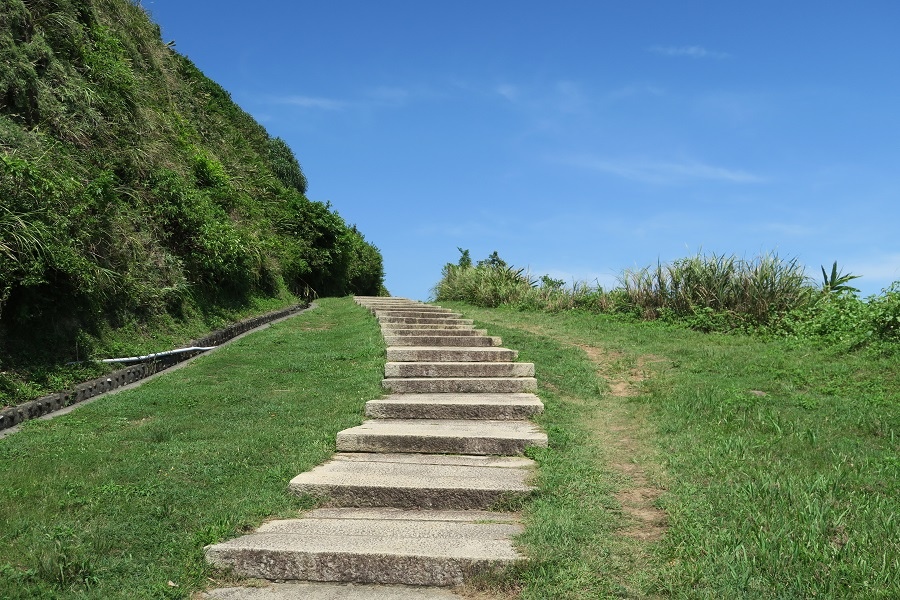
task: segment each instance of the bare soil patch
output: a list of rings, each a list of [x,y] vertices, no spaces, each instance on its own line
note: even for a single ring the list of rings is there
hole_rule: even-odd
[[[638,396],[641,392],[641,384],[652,376],[650,364],[665,362],[664,358],[651,355],[639,356],[630,360],[624,354],[591,345],[578,345],[597,366],[599,376],[606,380],[609,387],[611,402],[603,409],[602,421],[593,428],[603,442],[609,456],[609,466],[622,475],[623,487],[614,495],[629,519],[629,525],[620,531],[620,535],[636,540],[651,542],[661,539],[666,530],[667,517],[664,511],[656,506],[656,501],[664,493],[660,467],[645,440],[649,434],[641,421],[636,407],[631,407],[616,400]]]

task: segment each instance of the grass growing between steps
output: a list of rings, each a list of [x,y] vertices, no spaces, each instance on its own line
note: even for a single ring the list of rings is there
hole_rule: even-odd
[[[324,461],[334,450],[336,431],[361,423],[365,401],[381,396],[384,346],[377,326],[367,312],[347,299],[325,299],[315,309],[237,341],[138,388],[107,397],[50,421],[29,421],[21,432],[0,441],[0,596],[4,598],[185,598],[217,575],[204,564],[202,547],[257,526],[266,516],[291,514],[304,503],[285,491],[290,478]]]
[[[550,449],[533,452],[540,465],[540,493],[526,508],[529,528],[521,542],[534,561],[514,576],[524,598],[682,597],[698,598],[837,597],[893,598],[900,596],[900,367],[898,360],[865,354],[836,354],[795,343],[767,342],[740,336],[709,335],[651,324],[625,324],[576,312],[549,314],[453,305],[520,353],[520,361],[534,361],[546,411],[540,420],[550,436]]]

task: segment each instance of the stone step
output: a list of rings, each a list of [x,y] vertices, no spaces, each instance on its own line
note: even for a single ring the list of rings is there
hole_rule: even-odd
[[[385,335],[384,339],[387,346],[423,346],[442,347],[446,346],[457,347],[493,347],[500,346],[502,342],[500,337],[482,336],[463,336],[407,335],[403,336],[389,335]]]
[[[380,309],[375,312],[376,317],[397,317],[420,318],[437,318],[458,319],[462,318],[462,314],[443,310],[398,309],[392,309],[382,310]]]
[[[524,457],[453,456],[428,454],[396,454],[338,453],[330,461],[297,476],[290,482],[289,489],[297,495],[306,494],[326,498],[330,506],[351,507],[377,507],[443,509],[489,509],[502,500],[525,496],[534,489],[525,482],[533,472],[534,462]]]
[[[337,450],[347,452],[420,453],[490,455],[515,455],[523,453],[527,446],[547,446],[547,436],[529,421],[472,420],[396,419],[375,419],[366,421],[360,425],[337,433]]]
[[[390,378],[416,378],[435,377],[439,378],[502,377],[534,377],[535,373],[534,363],[504,362],[495,361],[487,362],[473,362],[465,361],[457,362],[444,361],[440,362],[387,362],[384,369],[385,377]]]
[[[418,329],[424,331],[429,331],[449,329],[460,329],[473,330],[476,328],[468,323],[381,323],[381,330],[385,331],[397,329]]]
[[[537,380],[531,377],[424,377],[422,378],[386,378],[381,382],[384,389],[395,394],[412,393],[509,393],[532,392],[537,391]]]
[[[445,313],[454,312],[452,310],[437,306],[421,304],[396,304],[392,305],[370,306],[371,310],[378,312],[401,311],[416,311],[434,313]]]
[[[404,394],[392,395],[382,399],[372,400],[366,403],[366,416],[378,419],[446,419],[469,420],[481,419],[492,420],[524,420],[543,411],[543,404],[535,394],[524,393],[502,394],[477,394],[473,393],[459,394],[438,393],[440,394]]]
[[[465,600],[465,598],[456,594],[445,588],[370,584],[351,584],[312,582],[292,582],[288,583],[274,583],[267,585],[257,585],[253,587],[239,587],[219,588],[200,593],[197,600]]]
[[[516,361],[519,351],[498,347],[396,347],[387,347],[387,361],[394,362],[507,362]]]
[[[471,319],[465,319],[449,318],[445,319],[435,318],[413,317],[382,317],[377,319],[382,326],[386,324],[407,324],[430,325],[464,325],[473,326],[474,321]]]
[[[422,328],[405,328],[382,328],[382,332],[385,337],[392,336],[424,336],[428,337],[433,336],[468,336],[483,337],[487,336],[487,330],[479,329],[440,328],[442,327],[424,329]]]
[[[319,509],[306,514],[303,518],[273,521],[264,524],[254,533],[206,547],[206,560],[219,568],[231,568],[237,575],[274,580],[293,580],[443,586],[457,585],[478,574],[512,565],[522,560],[512,544],[512,537],[522,533],[523,528],[506,514],[477,511],[408,511],[385,509]]]

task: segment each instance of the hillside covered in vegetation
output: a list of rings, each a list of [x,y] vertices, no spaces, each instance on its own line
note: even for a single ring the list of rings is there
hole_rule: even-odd
[[[350,293],[376,294],[384,289],[381,253],[327,204],[307,199],[307,181],[291,149],[231,101],[228,93],[160,39],[160,30],[139,5],[123,0],[0,0],[0,359],[6,372],[24,361],[58,362],[83,358],[104,343],[104,333],[162,318],[186,319],[223,308],[245,307],[262,299],[341,295]]]

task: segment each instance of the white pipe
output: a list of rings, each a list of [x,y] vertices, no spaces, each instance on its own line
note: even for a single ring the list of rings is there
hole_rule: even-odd
[[[212,346],[208,347],[192,347],[166,351],[140,356],[119,358],[103,359],[96,362],[109,363],[132,362],[137,362],[149,360],[159,357],[195,351],[208,351],[216,348],[218,346]]]

